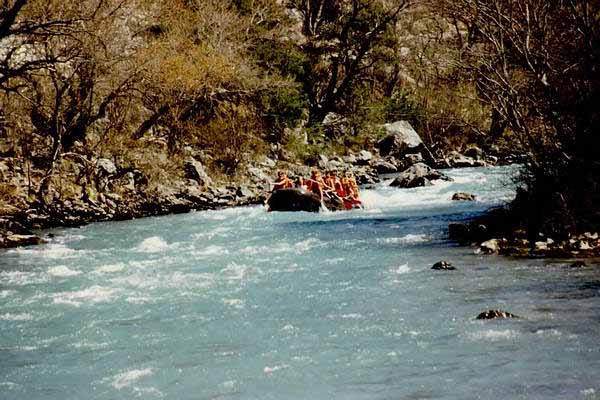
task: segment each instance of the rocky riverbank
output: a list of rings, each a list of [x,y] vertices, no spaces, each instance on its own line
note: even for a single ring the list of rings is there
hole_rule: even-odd
[[[553,238],[547,235],[541,234],[534,238],[528,236],[526,231],[520,224],[514,213],[508,208],[498,208],[489,211],[482,216],[467,222],[458,222],[449,224],[449,238],[462,244],[472,246],[478,254],[496,254],[514,257],[535,258],[539,257],[568,259],[591,258],[600,257],[600,234],[596,232],[585,232],[573,234],[568,237],[558,238]]]
[[[13,191],[9,201],[0,205],[0,248],[38,244],[44,240],[34,234],[41,229],[63,226],[73,227],[101,221],[121,220],[176,213],[265,203],[277,169],[289,170],[290,176],[308,176],[311,169],[350,171],[356,176],[358,183],[364,186],[380,182],[380,174],[401,173],[392,185],[403,188],[431,185],[434,179],[448,179],[434,167],[457,167],[490,165],[498,161],[496,157],[487,157],[479,148],[471,147],[463,154],[453,152],[441,159],[434,158],[415,130],[405,120],[383,126],[387,134],[373,148],[340,156],[320,155],[311,166],[289,161],[275,152],[272,156],[259,158],[246,168],[245,179],[234,184],[209,176],[204,166],[205,154],[191,151],[182,163],[180,173],[168,182],[152,186],[142,171],[109,158],[70,157],[73,175],[86,173],[86,179],[73,179],[69,190],[72,194],[68,197],[54,188],[51,199],[31,199],[26,188],[33,186],[39,185],[39,171],[27,171],[15,157],[0,157],[0,176],[6,192]]]

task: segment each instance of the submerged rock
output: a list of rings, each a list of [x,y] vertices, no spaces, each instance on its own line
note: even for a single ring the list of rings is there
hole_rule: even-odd
[[[513,318],[517,319],[520,318],[520,317],[511,313],[501,310],[488,310],[479,314],[476,318],[476,319],[481,320],[485,320],[501,318]]]
[[[456,270],[456,268],[450,263],[446,261],[439,261],[433,265],[431,269],[436,270]]]
[[[432,185],[431,181],[440,179],[447,180],[451,180],[448,177],[436,170],[435,170],[423,163],[417,163],[404,171],[391,182],[390,186],[404,188],[411,188]]]

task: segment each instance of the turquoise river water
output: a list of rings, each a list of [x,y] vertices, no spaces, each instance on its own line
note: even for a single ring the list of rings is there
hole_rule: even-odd
[[[464,219],[514,196],[509,179],[515,168],[448,170],[454,182],[438,182],[434,187],[400,190],[380,185],[364,192],[365,210],[335,213],[268,213],[261,207],[239,208],[89,225],[78,229],[58,229],[49,244],[0,252],[0,399],[377,399],[598,399],[600,391],[600,269],[595,265],[573,270],[566,261],[516,259],[478,255],[469,247],[460,247],[446,239],[448,221]],[[502,308],[525,318],[518,320],[477,321],[474,316],[489,308]],[[467,191],[479,195],[476,203],[455,203],[449,200],[455,191]],[[429,268],[438,260],[448,260],[458,268],[455,272],[434,271]]]

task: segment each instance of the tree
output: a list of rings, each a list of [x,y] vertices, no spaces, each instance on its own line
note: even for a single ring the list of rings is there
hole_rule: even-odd
[[[0,58],[0,87],[7,95],[5,105],[19,111],[12,113],[10,124],[25,131],[23,136],[28,143],[34,136],[40,138],[41,147],[37,156],[45,171],[36,191],[38,199],[43,200],[48,191],[53,174],[64,153],[69,152],[76,142],[84,143],[91,132],[101,135],[112,127],[112,121],[106,117],[122,98],[130,95],[138,77],[137,67],[131,63],[134,50],[128,40],[114,40],[114,34],[125,28],[121,21],[128,12],[126,8],[128,2],[123,0],[84,1],[75,3],[56,1],[29,0],[15,2],[10,6],[4,6],[1,12],[0,34],[4,35],[4,52]]]
[[[306,56],[304,90],[307,95],[309,104],[309,125],[313,126],[322,122],[327,113],[340,110],[368,70],[383,59],[379,50],[391,46],[392,33],[399,15],[408,5],[408,1],[402,0],[393,1],[371,0],[292,0],[289,5],[298,10],[302,18],[302,32],[306,39],[306,43],[302,44],[302,49]]]
[[[597,144],[597,130],[600,125],[600,112],[597,106],[600,96],[600,5],[597,1],[579,0],[558,1],[530,0],[461,0],[447,4],[451,14],[471,28],[474,37],[469,52],[481,99],[488,103],[515,134],[515,138],[530,151],[529,166],[526,170],[527,201],[532,215],[528,223],[532,237],[540,230],[558,235],[598,226],[600,222],[598,207],[600,197],[599,170],[600,149]]]

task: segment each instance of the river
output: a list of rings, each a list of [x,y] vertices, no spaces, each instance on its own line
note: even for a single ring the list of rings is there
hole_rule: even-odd
[[[386,187],[387,181],[363,193],[366,210],[334,213],[268,213],[261,207],[235,208],[118,222],[98,223],[76,229],[55,229],[53,241],[41,246],[0,251],[0,399],[450,399],[599,399],[600,395],[600,273],[597,264],[575,270],[559,260],[523,259],[476,255],[471,247],[460,247],[446,239],[448,222],[467,218],[515,196],[510,179],[515,167],[448,170],[454,182],[439,182],[432,187],[403,190]],[[524,317],[517,320],[475,321],[477,313],[497,307]],[[452,202],[449,197],[458,190],[477,194],[478,202]],[[436,271],[429,269],[438,260],[448,260],[457,267],[457,271]]]

